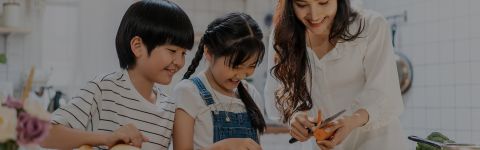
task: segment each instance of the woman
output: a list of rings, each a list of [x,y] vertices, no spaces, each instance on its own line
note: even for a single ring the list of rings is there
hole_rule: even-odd
[[[302,142],[308,140],[311,136],[306,128],[313,128],[316,121],[310,118],[315,117],[316,112],[320,111],[324,114],[324,118],[330,116],[343,109],[347,109],[349,113],[341,117],[327,130],[336,131],[329,139],[317,142],[318,147],[322,149],[369,150],[379,149],[400,150],[406,149],[405,140],[399,119],[403,106],[399,85],[388,23],[381,15],[370,11],[356,11],[351,8],[349,0],[279,0],[276,11],[275,20],[275,28],[268,54],[268,67],[272,76],[268,76],[265,91],[266,106],[274,106],[278,109],[267,107],[267,115],[272,119],[281,119],[290,125],[290,135]]]

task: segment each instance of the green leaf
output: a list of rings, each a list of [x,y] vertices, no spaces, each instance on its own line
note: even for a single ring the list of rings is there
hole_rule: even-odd
[[[16,143],[15,141],[11,140],[8,141],[4,143],[0,143],[0,150],[18,150],[19,148],[19,147]]]
[[[7,58],[6,57],[6,53],[0,53],[0,64],[6,64]]]

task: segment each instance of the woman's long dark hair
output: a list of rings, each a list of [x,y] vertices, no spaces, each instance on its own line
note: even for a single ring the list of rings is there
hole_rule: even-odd
[[[262,40],[263,36],[261,30],[257,24],[249,15],[242,13],[231,13],[219,18],[218,18],[208,25],[207,29],[202,37],[198,46],[198,49],[188,69],[183,78],[183,79],[187,79],[194,73],[202,58],[204,51],[204,47],[208,47],[208,52],[214,56],[214,59],[225,56],[226,58],[226,63],[230,68],[234,68],[245,62],[252,57],[256,57],[256,64],[261,63],[265,50]],[[241,82],[237,87],[239,96],[242,101],[245,105],[248,113],[252,120],[252,126],[261,133],[265,130],[266,124],[260,110],[255,103],[253,99],[249,94],[247,90]]]
[[[294,0],[280,0],[275,11],[275,20],[274,41],[273,46],[276,52],[277,57],[276,64],[270,71],[272,75],[282,82],[282,87],[275,90],[276,106],[283,115],[283,122],[287,122],[294,112],[310,110],[312,107],[312,99],[307,87],[307,77],[311,77],[311,69],[309,63],[306,46],[306,41],[305,37],[306,27],[296,16],[294,12]],[[350,6],[349,0],[338,0],[337,11],[329,35],[329,42],[333,44],[337,42],[353,41],[358,38],[364,28],[363,18],[358,29],[353,35],[349,30],[350,25],[359,19],[359,15]]]

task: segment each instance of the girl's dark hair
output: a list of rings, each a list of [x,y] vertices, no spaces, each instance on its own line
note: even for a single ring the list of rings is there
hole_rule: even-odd
[[[190,19],[180,7],[174,3],[167,0],[143,0],[135,3],[130,6],[122,18],[116,37],[116,48],[121,68],[125,69],[129,68],[130,69],[135,66],[136,60],[130,46],[130,42],[133,37],[138,36],[140,37],[147,48],[149,55],[155,47],[166,44],[172,44],[186,49],[190,49],[193,47],[194,39],[194,31]]]
[[[231,68],[235,68],[245,62],[252,57],[256,57],[256,64],[261,63],[265,50],[262,40],[263,36],[261,29],[253,19],[249,15],[242,13],[231,13],[216,19],[211,23],[208,26],[198,46],[198,49],[188,69],[183,78],[184,79],[188,79],[195,71],[204,53],[204,47],[208,47],[208,52],[214,56],[214,59],[225,56],[226,58],[225,63]],[[252,119],[252,126],[256,129],[262,134],[266,126],[265,122],[260,110],[251,97],[242,83],[240,83],[237,88],[240,98],[245,105],[248,113]]]
[[[307,53],[305,36],[306,28],[304,24],[297,18],[294,12],[294,0],[280,0],[275,11],[275,20],[274,41],[273,46],[277,55],[276,65],[269,71],[272,75],[282,82],[282,87],[276,90],[275,94],[276,102],[276,106],[283,115],[283,122],[287,122],[294,112],[310,110],[312,107],[312,99],[307,87],[307,77],[311,77],[309,62]],[[353,10],[350,5],[350,0],[338,0],[337,11],[329,35],[329,42],[333,44],[337,42],[353,41],[358,38],[364,28],[364,23],[363,19],[360,19],[358,13]],[[350,25],[359,19],[361,20],[358,28],[356,32],[352,34],[349,30]]]

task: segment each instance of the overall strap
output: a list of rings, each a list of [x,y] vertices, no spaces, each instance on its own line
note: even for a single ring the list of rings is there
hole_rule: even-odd
[[[206,88],[204,84],[202,82],[199,77],[195,77],[191,79],[190,79],[196,86],[200,93],[199,93],[207,106],[215,103],[214,102],[214,101],[211,94]]]

